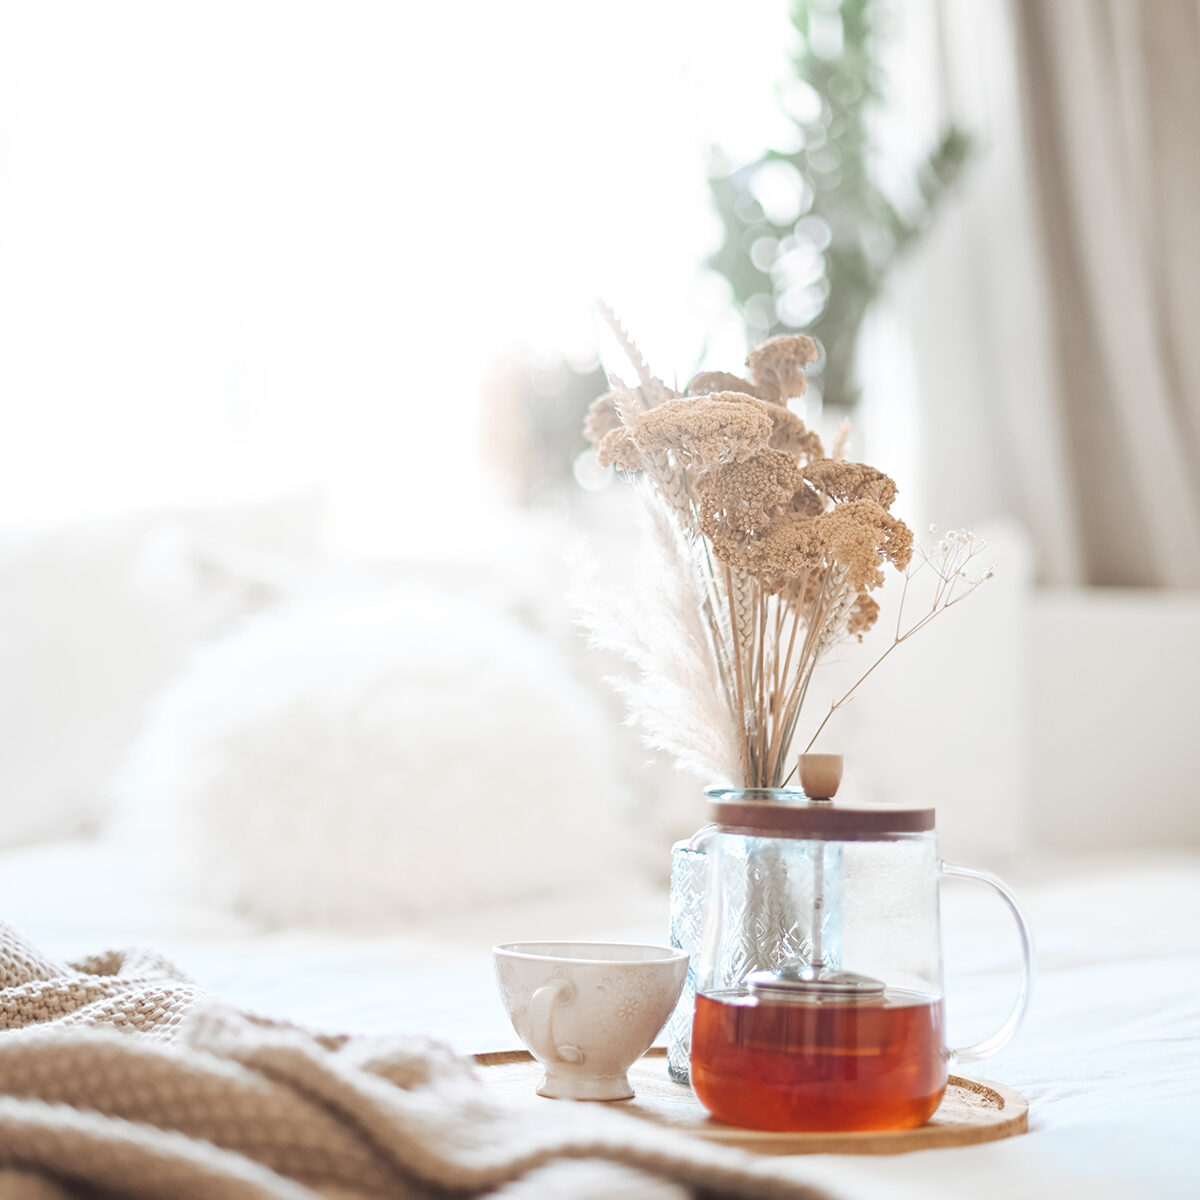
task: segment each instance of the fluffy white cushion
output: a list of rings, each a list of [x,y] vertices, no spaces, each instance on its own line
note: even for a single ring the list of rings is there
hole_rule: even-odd
[[[0,529],[0,723],[4,748],[0,758],[0,846],[74,834],[104,817],[104,786],[139,729],[148,701],[181,665],[197,636],[257,602],[241,583],[206,569],[201,547],[226,545],[294,551],[312,547],[319,509],[314,497],[303,497],[231,509],[154,511],[51,526]]]
[[[161,858],[166,884],[177,893],[272,924],[373,922],[400,916],[461,909],[557,888],[608,887],[622,841],[623,792],[611,764],[608,719],[589,690],[574,681],[543,642],[500,611],[410,582],[318,598],[262,613],[222,640],[204,647],[160,698],[120,778],[121,835]]]

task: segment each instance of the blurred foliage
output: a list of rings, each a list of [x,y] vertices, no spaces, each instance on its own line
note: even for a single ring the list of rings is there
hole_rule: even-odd
[[[911,168],[910,195],[904,204],[886,194],[874,175],[870,110],[884,102],[879,52],[891,6],[886,0],[795,0],[791,20],[800,40],[793,60],[795,79],[781,97],[784,111],[795,130],[795,150],[767,149],[759,158],[734,170],[715,168],[709,186],[725,230],[725,243],[709,264],[728,281],[744,315],[751,344],[769,335],[801,330],[816,338],[823,352],[811,375],[825,406],[846,411],[859,399],[854,372],[855,346],[866,313],[898,259],[918,241],[972,154],[972,141],[960,127],[948,125],[926,158]]]

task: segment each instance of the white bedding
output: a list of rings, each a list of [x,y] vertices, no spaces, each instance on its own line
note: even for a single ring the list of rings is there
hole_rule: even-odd
[[[1033,924],[1038,949],[1038,976],[1029,1017],[1013,1046],[973,1071],[1018,1088],[1031,1102],[1031,1133],[994,1145],[881,1159],[779,1160],[779,1171],[799,1179],[813,1169],[842,1183],[848,1196],[1097,1197],[1198,1197],[1200,1187],[1200,855],[1046,865],[1015,880]],[[0,857],[0,913],[55,955],[67,957],[113,945],[150,942],[172,956],[199,983],[246,1007],[325,1028],[370,1032],[404,1029],[440,1036],[464,1052],[513,1046],[516,1041],[495,994],[488,948],[499,939],[563,936],[663,941],[666,897],[644,889],[614,886],[602,894],[509,907],[407,929],[354,934],[305,931],[259,932],[235,920],[197,912],[147,907],[105,847],[81,842],[5,851]],[[972,1042],[1000,1022],[1016,983],[1016,943],[1002,906],[967,885],[954,885],[944,896],[951,1041]]]

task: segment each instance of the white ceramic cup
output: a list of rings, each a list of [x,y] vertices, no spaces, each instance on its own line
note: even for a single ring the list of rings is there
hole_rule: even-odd
[[[688,956],[685,951],[659,946],[589,942],[543,942],[510,942],[494,948],[497,980],[503,1001],[518,1036],[546,1071],[537,1093],[548,1097],[578,1100],[619,1100],[633,1097],[626,1071],[651,1045],[677,1003],[686,975]]]

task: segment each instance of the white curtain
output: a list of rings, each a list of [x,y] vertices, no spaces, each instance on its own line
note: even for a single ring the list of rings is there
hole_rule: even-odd
[[[1200,67],[1200,7],[1195,0],[932,0],[906,9],[900,87],[915,142],[951,116],[975,133],[980,149],[962,192],[938,225],[903,297],[914,342],[930,512],[950,522],[1012,512],[1029,528],[1038,551],[1040,577],[1049,583],[1200,587]]]
[[[1044,254],[1053,303],[1054,361],[1068,431],[1079,516],[1077,531],[1088,583],[1200,586],[1200,68],[1200,7],[1195,0],[1167,0],[1138,4],[1122,0],[1017,0],[1017,38]]]

